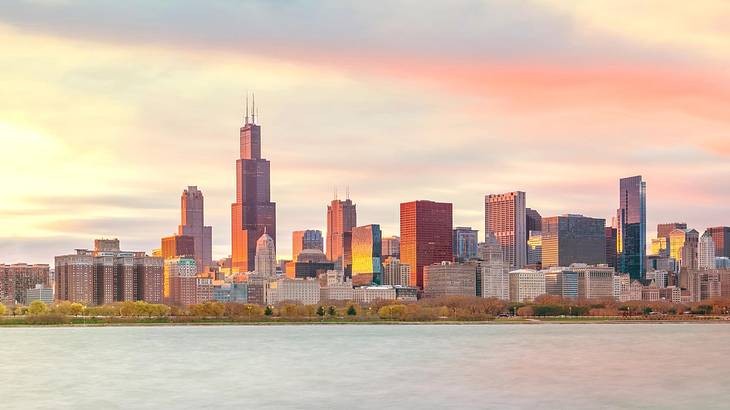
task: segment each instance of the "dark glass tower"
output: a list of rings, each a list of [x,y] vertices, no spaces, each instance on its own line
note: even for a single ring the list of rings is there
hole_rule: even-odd
[[[645,272],[646,248],[646,184],[640,175],[621,179],[619,197],[620,207],[617,212],[617,243],[618,267],[620,272],[629,274],[632,279],[643,279]]]
[[[232,267],[244,271],[253,271],[255,263],[256,242],[265,232],[276,242],[276,204],[270,201],[270,162],[261,157],[261,127],[255,123],[255,115],[252,115],[250,120],[247,106],[244,124],[240,129],[240,158],[236,162],[236,202],[231,206],[232,216]]]

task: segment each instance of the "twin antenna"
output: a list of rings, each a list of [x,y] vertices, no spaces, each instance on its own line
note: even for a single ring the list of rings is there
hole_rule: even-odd
[[[245,120],[244,125],[252,124],[256,124],[256,117],[258,117],[258,111],[255,104],[255,94],[251,92],[252,100],[252,106],[250,111],[249,108],[249,98],[248,93],[246,93],[245,102]],[[251,121],[248,121],[250,117]]]
[[[338,197],[338,191],[336,185],[334,188],[334,199],[336,200],[340,199]],[[350,198],[349,185],[347,185],[346,188],[346,200],[349,200]]]

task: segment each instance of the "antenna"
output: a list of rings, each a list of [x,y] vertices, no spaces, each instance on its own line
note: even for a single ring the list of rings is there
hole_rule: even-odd
[[[337,188],[338,187],[334,186],[334,200],[337,200],[338,199],[338,195]]]
[[[348,184],[346,187],[346,200],[349,200],[350,199],[349,186]]]
[[[252,92],[252,123],[255,124],[256,122],[256,116],[255,111],[256,113],[255,98],[255,93]]]
[[[249,111],[248,96],[248,92],[246,92],[245,103],[245,108],[246,106],[245,113],[245,121],[244,125],[248,125],[249,121]]]

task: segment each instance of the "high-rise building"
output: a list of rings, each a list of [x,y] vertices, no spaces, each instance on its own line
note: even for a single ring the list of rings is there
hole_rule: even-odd
[[[715,269],[715,256],[716,246],[714,242],[713,237],[709,230],[703,234],[699,240],[698,247],[698,269],[703,270],[711,269]]]
[[[453,260],[452,229],[452,203],[442,203],[424,200],[420,200],[400,204],[401,261],[411,267],[411,276],[409,285],[423,289],[423,267],[436,263]]]
[[[255,115],[251,116],[249,122],[249,112],[247,106],[244,124],[240,129],[240,157],[236,163],[236,202],[231,206],[232,216],[232,268],[241,271],[254,271],[255,265],[256,241],[266,232],[270,235],[276,245],[276,204],[270,201],[270,162],[261,156],[261,128],[256,122]]]
[[[424,296],[430,297],[453,296],[476,296],[476,277],[477,263],[473,262],[464,263],[444,262],[440,262],[424,267],[423,281],[424,285]]]
[[[285,267],[285,274],[289,279],[302,278],[316,278],[321,274],[331,270],[335,269],[335,264],[327,260],[327,259],[323,252],[317,249],[308,249],[302,251],[299,255],[297,260],[295,261],[288,262]]]
[[[310,249],[316,249],[324,252],[324,242],[322,232],[318,230],[305,230],[303,231],[294,231],[292,234],[292,260],[296,261],[299,255],[303,250]]]
[[[594,218],[571,214],[566,215],[542,218],[542,267],[568,266],[574,263],[599,264],[606,264],[605,219]]]
[[[182,256],[191,257],[195,257],[195,240],[193,236],[185,235],[174,235],[172,236],[162,238],[161,243],[161,256],[166,259]]]
[[[348,197],[345,201],[334,199],[327,208],[327,225],[326,252],[327,258],[341,268],[342,271],[348,271],[351,264],[352,229],[357,225],[356,206]]]
[[[527,247],[527,265],[533,266],[537,266],[542,264],[542,231],[530,231],[528,236]]]
[[[164,293],[165,299],[169,304],[174,305],[185,306],[197,303],[198,300],[197,279],[196,275],[199,269],[197,268],[195,259],[190,257],[176,257],[164,260]]]
[[[373,284],[382,285],[383,281],[381,230],[378,224],[365,225],[367,226],[356,227],[352,229],[352,281],[354,286],[369,285]]]
[[[403,263],[398,259],[394,257],[387,257],[383,263],[383,285],[400,286],[408,286],[410,281],[411,269],[409,265]]]
[[[620,206],[617,212],[617,248],[619,271],[629,273],[632,279],[642,279],[645,271],[646,247],[646,185],[641,176],[634,176],[620,179],[619,196],[619,202]]]
[[[536,210],[529,208],[525,208],[526,216],[526,229],[528,233],[528,240],[529,238],[529,231],[542,231],[542,217],[540,213]]]
[[[532,301],[536,298],[546,293],[546,284],[544,272],[528,269],[521,269],[509,272],[510,285],[509,283],[510,300],[514,302],[527,302]]]
[[[382,237],[382,257],[385,258],[392,257],[396,258],[400,258],[400,236],[392,236],[388,237]]]
[[[611,267],[617,267],[617,229],[613,227],[605,227],[604,229],[606,245],[605,251],[606,253],[606,264]]]
[[[504,300],[509,300],[509,282],[508,267],[504,260],[503,250],[493,233],[487,233],[485,241],[480,248],[480,253],[479,258],[482,260],[480,264],[481,284],[481,297],[488,298],[496,298]]]
[[[276,254],[274,242],[271,236],[265,232],[257,241],[256,247],[255,264],[254,270],[256,274],[265,277],[272,277],[276,275]]]
[[[674,222],[670,223],[657,224],[657,238],[668,238],[673,230],[678,229],[687,229],[687,223],[681,223]]]
[[[697,269],[697,253],[699,241],[699,233],[693,229],[675,229],[670,234],[670,240],[669,244],[670,248],[669,254],[677,263],[676,267],[678,271],[682,269]]]
[[[0,303],[9,304],[11,305],[16,303],[23,304],[27,303],[26,297],[28,289],[35,289],[38,284],[45,286],[49,285],[49,265],[45,264],[35,264],[31,265],[23,263],[9,265],[5,264],[0,264]]]
[[[162,300],[163,278],[163,266],[161,257],[146,256],[144,252],[136,252],[120,251],[119,240],[97,240],[93,251],[85,249],[77,249],[75,254],[59,256],[55,257],[55,292],[57,300],[66,300],[91,305],[105,304],[122,301],[144,300],[153,303],[158,303]]]
[[[710,233],[712,237],[715,244],[715,253],[716,257],[730,257],[730,227],[712,227],[707,229]]]
[[[464,262],[477,258],[478,242],[478,230],[475,230],[470,227],[457,227],[453,229],[453,256],[456,262]]]
[[[526,244],[527,238],[526,215],[526,194],[520,191],[501,194],[492,194],[485,196],[485,234],[494,233],[504,252],[506,261],[513,268],[519,269],[526,264]]]
[[[204,225],[204,200],[203,193],[195,186],[189,186],[183,192],[181,196],[181,223],[178,228],[178,235],[193,236],[194,244],[194,255],[197,267],[201,272],[212,265],[212,227]]]

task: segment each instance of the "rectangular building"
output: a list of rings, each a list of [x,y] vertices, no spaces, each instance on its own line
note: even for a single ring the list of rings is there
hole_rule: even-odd
[[[443,262],[442,263],[430,265],[424,268],[424,297],[461,296],[476,296],[476,279],[477,263],[465,263]]]
[[[457,227],[453,229],[453,256],[455,261],[460,262],[465,262],[477,258],[478,242],[478,230],[475,230],[470,227]]]
[[[527,260],[526,253],[527,230],[526,223],[526,192],[516,191],[503,194],[493,194],[485,196],[485,235],[492,233],[498,240],[505,254],[505,260],[511,268],[518,269],[525,266]]]
[[[453,260],[452,213],[452,204],[421,200],[400,204],[401,262],[411,267],[411,276],[409,285],[423,289],[423,277],[424,267],[436,263]]]
[[[546,294],[546,285],[545,276],[543,272],[527,269],[522,269],[509,272],[510,283],[509,287],[510,291],[510,300],[514,302],[527,302],[532,301],[539,296]]]
[[[383,284],[383,279],[381,231],[379,224],[373,224],[369,225],[352,228],[352,280],[354,286],[370,285],[373,284],[379,285]]]
[[[605,219],[593,218],[577,215],[564,215],[560,216],[542,218],[542,266],[546,268],[560,266],[568,266],[574,263],[597,264],[606,264],[606,258]]]
[[[27,304],[27,290],[35,289],[38,284],[49,286],[49,273],[50,267],[46,264],[31,264],[19,263],[17,264],[0,264],[0,303],[12,305],[16,303],[21,304]]]

